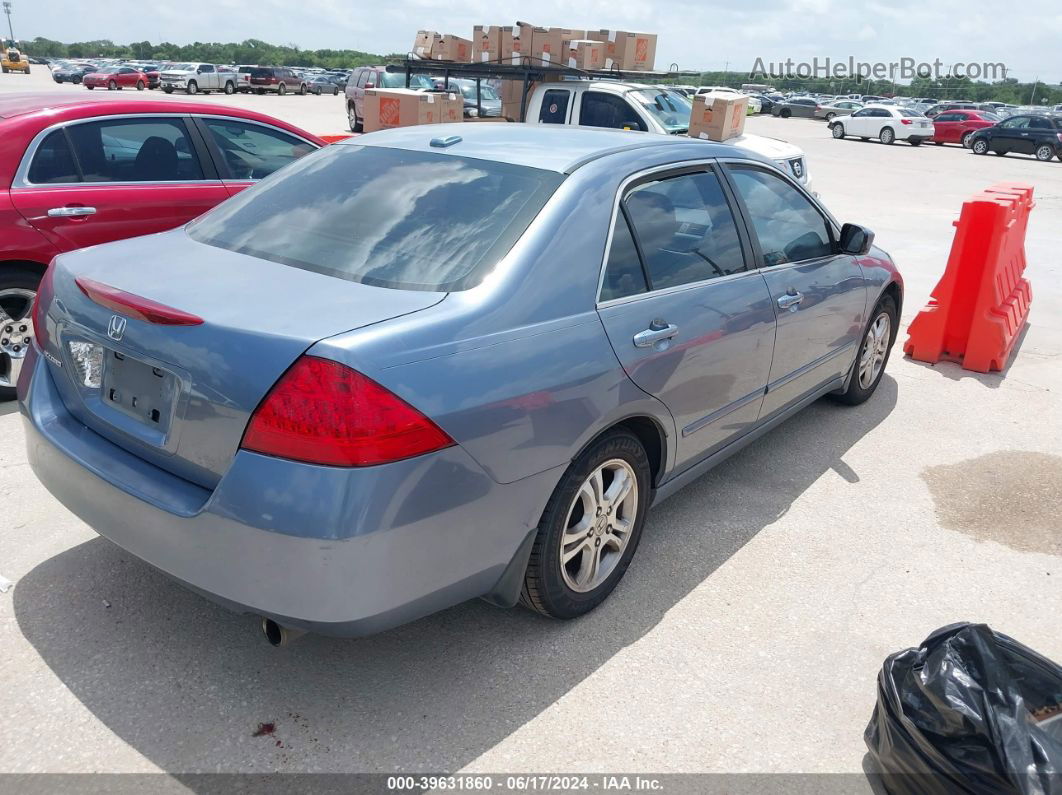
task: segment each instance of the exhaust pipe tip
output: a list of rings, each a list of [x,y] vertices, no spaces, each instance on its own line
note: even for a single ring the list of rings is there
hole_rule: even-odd
[[[272,646],[277,647],[288,645],[306,633],[306,630],[297,629],[283,626],[271,619],[263,617],[261,626],[264,635],[266,639]]]

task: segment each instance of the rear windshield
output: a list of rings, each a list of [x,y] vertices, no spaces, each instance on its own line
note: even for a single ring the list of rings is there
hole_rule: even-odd
[[[270,68],[254,68],[250,70],[250,72],[252,77],[272,77],[274,74],[274,69]]]
[[[915,111],[909,110],[905,108],[899,108],[898,110],[901,115],[907,117],[922,117],[923,114]]]
[[[561,174],[527,167],[442,154],[344,144],[329,146],[292,164],[186,226],[188,234],[199,242],[326,275],[376,286],[413,290],[456,291],[474,287],[512,247],[564,178]]]

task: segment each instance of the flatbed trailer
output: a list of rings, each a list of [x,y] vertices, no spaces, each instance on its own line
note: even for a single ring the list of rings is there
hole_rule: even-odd
[[[482,79],[518,80],[522,82],[519,122],[525,121],[528,94],[532,82],[554,82],[566,79],[604,79],[658,83],[664,80],[698,77],[700,72],[680,71],[674,63],[669,71],[622,71],[614,69],[598,70],[584,70],[573,67],[558,65],[524,56],[519,64],[492,61],[468,63],[423,59],[408,56],[402,63],[386,65],[388,73],[404,73],[408,89],[414,74],[420,74],[444,77],[447,86],[450,78],[475,79],[477,91],[477,112],[482,116],[482,108],[480,100],[481,84]]]

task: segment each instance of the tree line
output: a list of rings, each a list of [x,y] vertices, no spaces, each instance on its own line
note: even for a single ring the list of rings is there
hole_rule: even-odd
[[[147,61],[185,61],[224,64],[252,64],[334,68],[350,68],[404,58],[403,54],[386,56],[354,50],[321,49],[306,50],[293,45],[277,45],[255,39],[249,39],[239,43],[197,42],[182,45],[169,42],[154,44],[148,41],[119,44],[107,39],[67,43],[39,37],[22,43],[27,54],[37,57],[62,58],[114,58]]]
[[[1013,78],[995,82],[973,81],[968,78],[914,79],[909,85],[899,84],[886,80],[833,80],[826,78],[764,80],[760,78],[751,79],[747,73],[730,71],[726,72],[705,72],[700,75],[700,85],[726,85],[737,88],[746,83],[768,84],[780,91],[804,91],[839,95],[853,93],[887,96],[925,97],[941,101],[962,99],[975,102],[994,101],[1017,105],[1062,105],[1062,87],[1045,83],[1041,81],[1022,83]]]

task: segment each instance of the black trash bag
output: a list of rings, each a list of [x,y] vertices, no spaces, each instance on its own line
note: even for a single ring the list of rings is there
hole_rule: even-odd
[[[918,647],[888,656],[878,677],[878,700],[864,736],[868,750],[871,782],[893,795],[948,793],[1062,795],[1062,667],[984,624],[959,623],[936,630]]]

